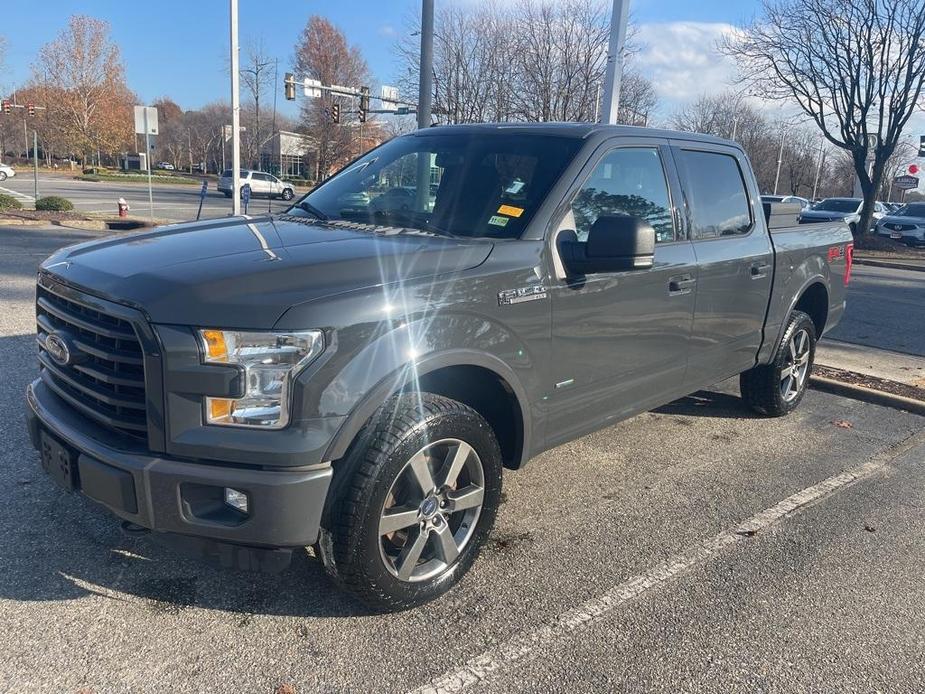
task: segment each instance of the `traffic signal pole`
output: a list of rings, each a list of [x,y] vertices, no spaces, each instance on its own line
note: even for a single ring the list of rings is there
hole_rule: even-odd
[[[233,215],[237,216],[241,215],[240,188],[240,112],[239,89],[239,55],[238,32],[238,0],[230,0],[230,41],[231,63],[231,93],[232,115],[232,185]]]
[[[432,115],[433,48],[434,28],[434,0],[422,0],[422,18],[421,33],[419,89],[417,115],[417,124],[419,129],[430,127]],[[426,211],[429,205],[430,189],[431,157],[419,152],[417,159],[417,181],[416,210],[420,212]]]

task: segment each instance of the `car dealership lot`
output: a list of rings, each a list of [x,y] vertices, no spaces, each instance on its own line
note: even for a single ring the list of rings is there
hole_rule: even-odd
[[[58,491],[40,471],[23,426],[23,388],[35,374],[32,279],[36,264],[56,247],[86,237],[57,230],[0,232],[0,411],[6,423],[0,431],[0,614],[5,628],[0,633],[0,691],[271,691],[285,683],[299,691],[405,691],[438,683],[455,692],[475,674],[488,677],[476,691],[920,691],[925,683],[925,591],[920,570],[925,556],[925,438],[922,417],[811,391],[795,415],[774,421],[751,416],[730,382],[553,450],[504,478],[506,500],[484,556],[460,587],[425,608],[394,615],[373,616],[329,585],[318,563],[306,557],[280,576],[228,572],[186,559],[148,539],[125,538],[115,519],[86,500]],[[593,607],[589,624],[556,617],[577,614]],[[742,522],[770,509],[761,524],[740,528]],[[780,515],[780,501],[793,501],[791,515]],[[847,470],[864,474],[856,482],[840,476]]]

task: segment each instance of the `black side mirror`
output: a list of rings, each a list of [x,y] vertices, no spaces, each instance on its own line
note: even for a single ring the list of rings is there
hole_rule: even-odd
[[[652,268],[654,262],[655,232],[652,226],[644,220],[630,215],[606,215],[598,218],[591,227],[586,242],[570,241],[563,241],[560,245],[563,263],[570,271],[580,275],[604,272],[611,272]]]

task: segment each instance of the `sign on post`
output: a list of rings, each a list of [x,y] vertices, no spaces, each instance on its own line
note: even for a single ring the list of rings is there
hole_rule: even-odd
[[[399,91],[397,87],[382,85],[381,88],[381,104],[382,110],[394,112],[398,109]]]
[[[249,183],[246,183],[242,188],[242,197],[244,208],[244,213],[246,216],[249,202],[251,195],[251,187]]]
[[[156,107],[151,107],[136,105],[134,109],[135,133],[145,135],[146,163],[146,167],[148,175],[149,209],[150,215],[150,219],[153,223],[154,218],[153,203],[153,197],[151,177],[151,160],[152,152],[151,135],[156,136],[158,133],[158,116]]]
[[[893,185],[898,188],[905,190],[916,189],[919,185],[919,178],[911,175],[902,175],[894,178]]]
[[[320,80],[313,79],[305,77],[303,83],[303,93],[305,97],[316,98],[320,98],[322,95],[322,84]]]
[[[920,142],[918,154],[918,157],[925,158],[925,134],[920,137]]]
[[[158,135],[158,115],[156,107],[134,106],[134,115],[135,133],[145,135]]]

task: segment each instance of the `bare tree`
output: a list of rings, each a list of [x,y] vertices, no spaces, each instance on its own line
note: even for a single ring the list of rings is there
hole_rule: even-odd
[[[856,232],[863,235],[870,227],[873,206],[884,176],[884,170],[912,113],[920,105],[925,84],[925,15],[921,0],[763,0],[762,16],[725,39],[723,49],[737,60],[746,81],[755,92],[770,98],[793,100],[815,123],[830,143],[850,153],[865,198]]]
[[[295,71],[301,77],[310,77],[321,81],[325,85],[339,85],[357,87],[369,84],[369,73],[367,64],[358,47],[349,45],[343,33],[327,19],[319,16],[312,16],[308,21],[295,48]],[[343,120],[347,119],[346,111],[352,102],[342,97],[325,97],[321,99],[305,99],[302,108],[302,127],[317,141],[319,174],[324,177],[333,169],[360,153],[357,151],[361,129],[347,123],[335,124],[329,116],[333,98],[340,106]]]
[[[251,97],[253,106],[252,129],[247,131],[245,150],[245,160],[249,160],[252,165],[259,166],[260,150],[268,137],[263,133],[261,123],[261,101],[266,98],[273,87],[273,83],[276,75],[276,60],[270,57],[264,47],[262,40],[257,40],[248,46],[246,60],[240,69],[241,81],[244,87]]]
[[[434,114],[437,122],[456,123],[494,121],[592,121],[596,118],[606,66],[610,4],[602,0],[518,0],[514,3],[445,4],[439,8],[435,18],[434,75]],[[652,83],[630,69],[624,71],[619,121],[643,125],[657,104]],[[418,48],[414,29],[419,23],[413,16],[408,22],[409,32],[394,48],[402,67],[398,85],[404,94],[415,93],[419,73]]]

